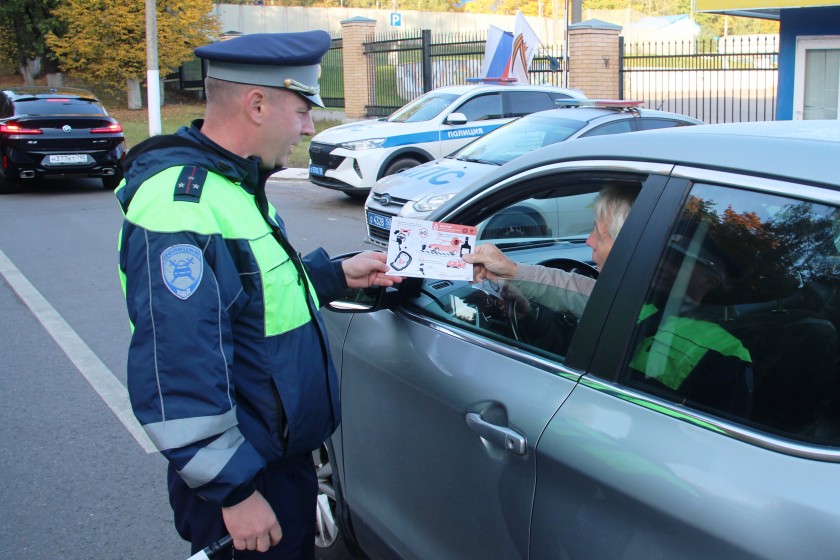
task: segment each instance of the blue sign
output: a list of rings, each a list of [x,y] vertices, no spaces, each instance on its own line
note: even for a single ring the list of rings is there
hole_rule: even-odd
[[[397,13],[391,13],[390,16],[390,25],[393,26],[401,26],[401,14]]]

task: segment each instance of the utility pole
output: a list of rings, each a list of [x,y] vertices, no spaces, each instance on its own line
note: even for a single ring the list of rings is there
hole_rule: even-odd
[[[160,82],[158,60],[157,33],[156,0],[146,0],[146,42],[147,64],[147,97],[148,113],[149,135],[154,136],[162,133],[160,106]]]

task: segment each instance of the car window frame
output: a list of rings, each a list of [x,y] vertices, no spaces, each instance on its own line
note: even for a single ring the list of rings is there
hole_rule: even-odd
[[[454,113],[461,113],[465,115],[468,123],[482,122],[502,119],[505,118],[506,112],[504,94],[504,92],[498,91],[481,91],[476,94],[471,96],[467,99],[461,101],[451,110],[447,111],[447,115]],[[499,106],[501,113],[499,116],[490,117],[481,119],[473,119],[461,109],[466,105],[484,97],[496,97],[499,101]]]
[[[615,115],[618,117],[596,125],[580,134],[579,138],[595,137],[608,135],[634,133],[639,130],[635,117],[629,116]],[[622,124],[626,124],[629,128],[629,130],[617,132],[610,130],[605,131],[605,130]]]
[[[681,166],[677,166],[672,173],[633,251],[625,254],[626,247],[619,248],[621,257],[629,262],[619,282],[609,287],[599,279],[596,289],[611,289],[615,303],[603,314],[585,314],[583,318],[600,321],[603,326],[591,351],[592,361],[584,370],[582,382],[600,391],[609,392],[640,405],[756,446],[793,456],[819,461],[840,462],[840,448],[793,440],[737,421],[672,402],[640,389],[628,386],[620,382],[620,377],[635,348],[632,344],[636,323],[658,263],[664,251],[667,238],[682,210],[686,199],[695,183],[705,183],[797,198],[840,207],[840,191],[827,200],[828,186],[810,186],[793,180],[785,181],[735,173]],[[579,327],[572,344],[573,349],[579,336],[585,336]],[[617,340],[625,342],[620,349],[610,342]],[[578,368],[580,364],[567,361],[567,365]]]
[[[533,90],[528,90],[520,91],[512,90],[504,92],[505,104],[504,113],[506,117],[513,118],[519,118],[537,112],[556,108],[555,101],[547,91]],[[523,98],[526,96],[533,96],[540,95],[545,98],[546,104],[545,108],[532,109],[520,114],[514,111],[515,106],[514,102],[516,98]]]
[[[656,200],[672,166],[657,162],[635,161],[592,160],[554,163],[522,172],[497,182],[473,194],[463,193],[453,198],[453,203],[445,205],[429,218],[434,221],[443,221],[455,223],[475,223],[504,207],[508,206],[512,201],[528,197],[548,184],[554,182],[558,173],[570,174],[629,175],[645,177],[643,193],[648,189],[648,182],[652,181],[649,206]],[[575,334],[572,338],[565,359],[561,362],[553,362],[559,366],[569,367],[582,372],[589,360],[590,345],[589,334],[581,335],[581,326],[588,323],[594,324],[595,320],[587,319],[591,309],[608,309],[611,304],[594,303],[596,297],[610,298],[609,288],[598,289],[599,279]],[[633,222],[645,223],[647,211],[640,209],[637,213],[641,217],[626,221],[627,235],[620,237],[619,251],[623,245],[634,246],[637,235],[631,232],[639,226],[633,226]],[[546,361],[547,357],[507,343],[507,354],[513,353],[533,359]],[[609,278],[613,275],[621,275],[623,264],[605,268],[606,273],[599,278]],[[401,288],[404,297],[411,297],[410,291],[417,288],[420,283],[409,282]],[[428,321],[432,318],[411,309],[411,314],[425,317]],[[447,323],[441,323],[444,329],[451,330],[457,328]],[[506,196],[493,196],[500,190],[506,190]],[[487,338],[498,346],[504,346],[498,340]],[[608,286],[613,285],[618,280],[612,280],[604,283]],[[512,183],[517,183],[516,188],[506,188]]]

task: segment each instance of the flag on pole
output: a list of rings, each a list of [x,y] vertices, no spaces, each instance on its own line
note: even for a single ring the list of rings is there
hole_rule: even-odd
[[[504,77],[516,78],[517,83],[530,83],[527,72],[532,60],[536,53],[540,43],[537,35],[530,26],[521,11],[517,10],[514,23],[513,43],[509,62],[505,71]]]
[[[513,34],[494,26],[490,25],[488,31],[484,58],[481,69],[480,78],[483,79],[501,78],[504,74],[510,58],[513,41]]]

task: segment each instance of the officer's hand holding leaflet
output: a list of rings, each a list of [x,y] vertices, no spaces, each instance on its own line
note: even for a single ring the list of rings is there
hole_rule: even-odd
[[[348,288],[363,288],[373,286],[379,286],[388,287],[401,281],[402,277],[389,276],[384,273],[389,270],[385,253],[374,251],[365,251],[341,262]]]

